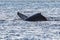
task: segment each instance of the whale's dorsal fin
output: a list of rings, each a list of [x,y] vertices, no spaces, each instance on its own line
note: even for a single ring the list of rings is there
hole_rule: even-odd
[[[24,20],[28,18],[27,16],[22,14],[18,12],[17,13],[17,14],[20,18]]]
[[[46,17],[45,17],[40,13],[36,13],[38,14],[33,15],[26,19],[26,21],[47,21]]]

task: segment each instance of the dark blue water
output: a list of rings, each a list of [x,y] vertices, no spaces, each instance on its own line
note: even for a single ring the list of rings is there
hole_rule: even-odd
[[[47,1],[1,1],[0,3],[0,7],[4,8],[5,7],[13,7],[17,9],[22,9],[29,8],[34,9],[47,8],[52,8],[56,7],[60,8],[59,4],[60,6],[60,3],[58,2],[56,2],[52,1],[54,2],[49,1],[51,2]]]

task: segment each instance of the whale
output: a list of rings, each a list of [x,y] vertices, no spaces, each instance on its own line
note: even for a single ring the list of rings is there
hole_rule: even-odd
[[[41,13],[37,13],[29,17],[28,17],[25,15],[19,12],[17,12],[17,15],[22,19],[25,21],[47,21],[47,18],[42,15]]]

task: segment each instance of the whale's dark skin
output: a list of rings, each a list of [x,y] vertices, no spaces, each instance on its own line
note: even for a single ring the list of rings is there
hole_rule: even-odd
[[[47,19],[42,15],[40,14],[42,13],[38,13],[29,17],[26,16],[18,12],[17,15],[21,18],[26,21],[47,21]]]
[[[17,13],[17,14],[20,18],[24,20],[28,18],[27,16],[22,14],[18,12]]]
[[[47,19],[42,15],[40,14],[42,13],[38,13],[24,20],[29,21],[47,21]]]

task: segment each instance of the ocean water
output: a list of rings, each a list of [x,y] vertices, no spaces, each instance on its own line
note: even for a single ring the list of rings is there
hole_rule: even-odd
[[[27,15],[28,17],[39,12],[43,13],[41,14],[43,15],[45,15],[43,16],[50,18],[48,17],[60,17],[60,11],[59,13],[60,9],[60,8],[59,4],[60,5],[59,1],[42,1],[38,0],[32,1],[33,0],[29,1],[30,0],[26,1],[28,0],[12,0],[14,1],[10,0],[11,1],[7,0],[0,0],[0,17],[1,15],[0,20],[13,20],[18,19],[17,16],[18,18],[17,13],[18,11],[22,13],[23,14]],[[57,16],[57,15],[58,15],[59,16]]]
[[[0,40],[60,40],[60,0],[0,0]],[[45,16],[48,20],[52,20],[50,21],[42,21],[32,22],[20,20],[22,19],[18,17],[17,13],[18,11],[25,15],[29,17],[39,12],[41,12],[41,14]],[[58,21],[55,21],[56,20]]]

